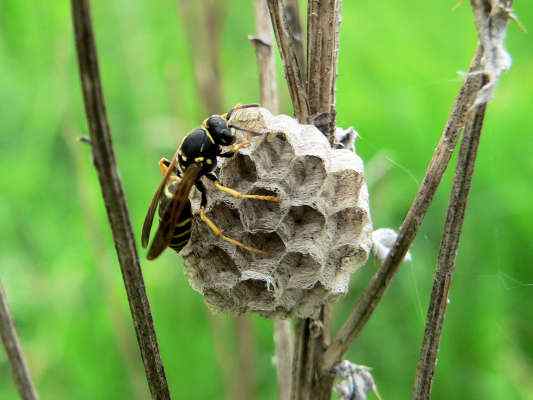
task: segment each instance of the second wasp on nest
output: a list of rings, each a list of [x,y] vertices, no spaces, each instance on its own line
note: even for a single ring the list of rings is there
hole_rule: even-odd
[[[273,116],[267,109],[257,107],[235,109],[227,119],[228,125],[238,126],[236,144],[249,142],[249,146],[240,146],[232,157],[219,159],[216,173],[220,181],[219,185],[253,197],[232,196],[206,180],[207,205],[197,193],[191,197],[190,238],[180,253],[184,258],[186,273],[191,286],[203,295],[207,303],[215,310],[237,313],[256,312],[268,317],[316,317],[322,304],[333,301],[346,292],[351,275],[366,262],[371,248],[371,235],[372,228],[368,206],[368,196],[361,158],[348,149],[332,149],[322,133],[314,126],[300,124],[294,119],[285,115]],[[167,194],[161,197],[163,203],[173,196],[177,181],[166,185]],[[206,218],[219,228],[224,236],[214,234],[212,227],[205,223]],[[168,172],[168,164],[161,169]]]

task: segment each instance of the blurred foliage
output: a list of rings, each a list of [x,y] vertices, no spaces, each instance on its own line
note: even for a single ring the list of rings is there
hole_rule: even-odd
[[[31,369],[42,398],[145,398],[144,379],[131,327],[129,312],[89,148],[75,139],[87,131],[81,99],[68,2],[27,2],[4,0],[0,4],[0,168],[3,177],[0,198],[1,251],[0,270]],[[488,112],[463,235],[434,386],[434,398],[533,399],[533,312],[532,227],[533,125],[533,57],[530,37],[511,23],[507,42],[515,64],[502,78]],[[415,193],[461,81],[460,71],[465,71],[475,48],[476,38],[468,2],[452,13],[453,2],[409,2],[344,1],[338,88],[338,119],[341,126],[355,125],[361,135],[357,147],[364,159],[382,162],[390,171],[370,188],[375,227],[398,227]],[[171,156],[178,139],[204,118],[195,88],[189,50],[175,1],[120,1],[92,2],[101,69],[116,152],[135,230],[139,232],[146,208],[159,178],[157,163],[161,155]],[[450,171],[432,206],[413,249],[414,263],[403,267],[368,326],[348,355],[355,363],[371,366],[384,399],[409,398],[419,350],[429,293],[450,187]],[[229,329],[214,332],[201,297],[187,285],[179,258],[169,251],[155,263],[142,262],[169,384],[175,399],[222,399],[223,375],[215,359],[213,339],[233,347]],[[229,0],[222,45],[225,104],[258,101],[256,57],[246,35],[254,32],[253,9],[250,1]],[[273,399],[276,394],[271,322],[254,316],[257,384],[260,399]],[[354,278],[352,290],[337,309],[338,322],[344,317],[376,266],[372,262]],[[0,354],[0,399],[17,398],[3,350]],[[526,27],[533,27],[533,11],[528,2],[516,2],[516,11]],[[280,81],[285,112],[290,112],[284,83]]]

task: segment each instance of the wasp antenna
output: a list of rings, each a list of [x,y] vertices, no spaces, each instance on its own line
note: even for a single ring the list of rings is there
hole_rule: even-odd
[[[248,128],[241,127],[237,125],[233,124],[228,124],[228,127],[231,128],[242,131],[247,132],[258,135],[262,135],[265,133],[263,132],[256,131]]]
[[[226,120],[229,121],[234,111],[241,109],[248,108],[254,108],[261,107],[261,105],[257,103],[252,103],[248,104],[237,104],[229,111],[225,114],[226,116]]]

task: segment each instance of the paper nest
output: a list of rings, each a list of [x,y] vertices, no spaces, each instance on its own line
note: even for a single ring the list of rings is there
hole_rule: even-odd
[[[190,241],[182,251],[185,262],[186,273],[191,286],[205,297],[206,302],[215,310],[235,313],[256,312],[267,317],[316,317],[322,304],[333,301],[347,292],[351,275],[365,263],[370,252],[372,227],[368,204],[368,193],[363,173],[363,162],[354,152],[344,149],[332,149],[323,134],[312,125],[301,125],[294,119],[285,115],[273,116],[268,110],[261,108],[241,109],[232,119],[232,123],[263,134],[253,135],[250,146],[231,159],[219,159],[219,177],[223,184],[245,193],[276,195],[281,198],[281,204],[236,199],[217,190],[204,178],[208,191],[208,216],[224,230],[224,234],[267,252],[267,256],[250,253],[214,236],[198,216],[199,201],[197,195],[192,198],[194,217]]]

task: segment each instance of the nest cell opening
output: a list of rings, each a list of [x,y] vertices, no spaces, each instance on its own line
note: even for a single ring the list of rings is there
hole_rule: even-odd
[[[255,233],[261,231],[274,231],[279,223],[281,218],[280,205],[279,203],[257,200],[244,200],[241,204],[241,219],[244,227],[247,231]],[[271,196],[279,196],[278,192],[262,187],[253,187],[248,194],[253,194]]]
[[[257,180],[258,178],[256,167],[250,156],[246,154],[239,153],[230,159],[224,164],[224,168],[221,170],[220,177],[223,184],[241,192],[247,192]]]
[[[326,177],[326,172],[323,159],[310,154],[305,156],[296,158],[293,162],[289,179],[289,183],[292,190],[292,194],[296,196],[302,196],[305,198],[309,198],[314,197],[317,192],[319,192]]]

